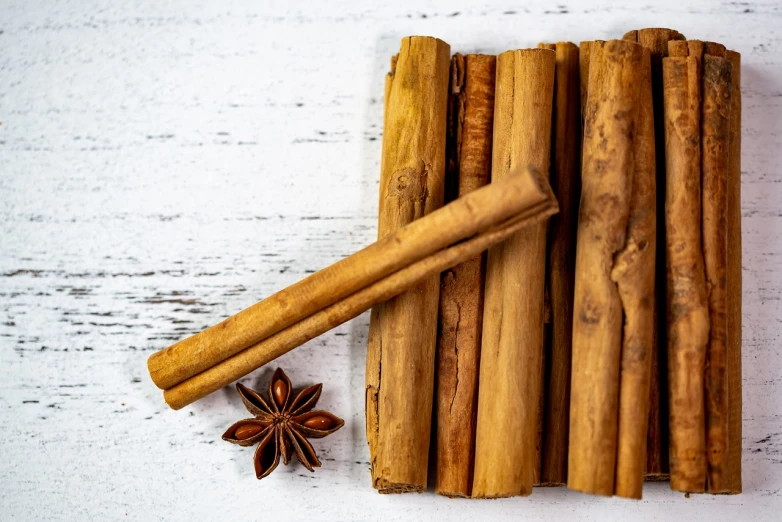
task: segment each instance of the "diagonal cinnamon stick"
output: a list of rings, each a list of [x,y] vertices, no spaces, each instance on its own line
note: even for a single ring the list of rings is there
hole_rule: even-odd
[[[466,202],[472,213],[458,221],[451,221],[446,228],[462,228],[466,226],[465,219],[483,221],[497,202],[502,202],[505,196],[516,205],[511,217],[498,221],[487,229],[470,238],[456,243],[415,262],[332,305],[164,392],[165,401],[174,409],[179,409],[240,378],[292,349],[362,313],[374,305],[397,295],[422,281],[474,256],[532,224],[541,222],[557,211],[556,200],[545,178],[534,171],[522,171],[508,176],[453,202],[437,212],[444,213],[452,206]],[[430,238],[445,232],[434,213],[416,221],[424,225],[417,230]]]

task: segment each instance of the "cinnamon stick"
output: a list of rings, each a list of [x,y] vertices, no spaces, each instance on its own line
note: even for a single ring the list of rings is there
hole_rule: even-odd
[[[426,488],[429,440],[431,421],[439,287],[439,277],[431,277],[407,292],[377,306],[371,317],[367,359],[367,434],[370,450],[373,486],[382,493],[420,491]],[[446,119],[450,50],[446,43],[431,37],[409,37],[402,40],[401,49],[389,74],[385,114],[381,171],[378,237],[383,237],[442,206],[444,195]]]
[[[541,379],[546,230],[545,223],[526,229],[488,252],[480,372],[473,496],[483,498],[530,494],[534,480],[538,412],[542,387]],[[521,165],[530,165],[547,175],[550,149],[555,53],[543,48],[503,52],[497,59],[495,111],[492,165],[493,184]]]
[[[667,281],[665,255],[665,132],[663,109],[662,59],[668,55],[668,41],[686,39],[679,31],[665,28],[645,28],[627,32],[622,38],[641,44],[651,51],[652,97],[654,112],[656,154],[657,218],[657,244],[655,290],[655,308],[653,345],[652,376],[650,383],[649,414],[647,442],[646,480],[656,481],[669,480],[668,452],[667,360],[667,349],[666,328],[667,308],[666,293]]]
[[[606,42],[593,42],[590,49],[588,94],[585,116],[582,173],[582,191],[577,243],[574,306],[568,474],[568,487],[578,491],[606,495],[614,494],[614,478],[617,453],[617,427],[623,315],[622,297],[612,276],[615,267],[614,256],[625,250],[633,191],[634,149],[633,136],[635,132],[642,80],[643,47],[629,41],[614,40]]]
[[[657,222],[656,191],[655,139],[650,52],[648,48],[643,48],[641,68],[638,114],[633,137],[634,161],[630,207],[625,247],[615,257],[611,279],[616,282],[624,317],[620,366],[618,439],[617,450],[615,495],[640,500],[647,461],[646,456],[649,413],[649,397],[652,363],[655,358],[654,345],[655,323],[656,229]]]
[[[668,345],[670,452],[670,480],[672,489],[687,492],[703,492],[706,484],[704,372],[709,331],[709,318],[701,237],[700,120],[700,90],[699,59],[688,55],[686,42],[672,42],[668,43],[670,57],[663,59],[664,102],[666,166],[666,199],[665,203],[668,313]]]
[[[582,41],[579,45],[579,66],[580,88],[580,105],[582,113],[582,127],[583,125],[583,116],[587,106],[588,89],[589,79],[589,70],[591,51],[593,45],[597,42],[603,42],[599,40],[593,41]]]
[[[726,464],[725,483],[726,489],[731,493],[740,493],[742,489],[741,468],[742,433],[742,283],[741,202],[741,106],[740,75],[740,54],[734,51],[727,51],[726,56],[732,65],[732,84],[729,141],[729,156],[727,196],[727,300],[728,400],[728,444]]]
[[[702,151],[702,176],[703,246],[710,319],[710,334],[707,352],[705,385],[706,399],[706,445],[708,468],[707,486],[710,493],[722,493],[727,491],[724,479],[728,439],[727,311],[727,194],[729,135],[729,124],[731,101],[731,63],[726,58],[705,54],[703,60]]]
[[[475,221],[490,223],[487,229],[416,261],[322,310],[164,392],[165,401],[174,409],[179,409],[236,380],[296,347],[362,313],[374,305],[395,296],[428,278],[438,276],[440,272],[475,256],[489,247],[505,239],[524,227],[542,221],[557,210],[556,201],[545,178],[538,173],[522,171],[476,191],[415,222],[419,225],[418,232],[431,239],[454,228],[465,228]],[[512,208],[510,217],[501,217],[493,212],[497,205]],[[392,236],[396,238],[413,227],[412,223]],[[394,242],[384,248],[390,252]],[[449,217],[444,223],[439,217]]]
[[[441,277],[437,361],[436,474],[435,493],[453,497],[470,497],[472,489],[479,367],[483,313],[483,292],[485,276],[485,255],[483,253],[444,272]],[[456,53],[451,62],[451,94],[454,98],[454,162],[456,169],[452,176],[457,183],[459,198],[490,182],[491,152],[496,61],[494,56],[472,54],[465,56]]]
[[[559,204],[560,213],[549,221],[548,285],[551,307],[551,326],[547,338],[545,384],[544,419],[541,485],[565,485],[567,481],[567,467],[572,333],[576,238],[580,192],[581,142],[580,65],[578,47],[568,41],[554,44],[539,44],[556,52],[553,129],[552,134],[551,183]]]

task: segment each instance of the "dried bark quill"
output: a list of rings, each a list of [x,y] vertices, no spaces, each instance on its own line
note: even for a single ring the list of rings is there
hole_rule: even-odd
[[[727,321],[727,190],[731,75],[731,64],[726,58],[705,54],[703,60],[702,151],[702,174],[703,244],[710,319],[710,334],[706,364],[706,388],[707,422],[706,445],[708,469],[707,484],[710,493],[726,493],[724,476],[726,466],[728,427]]]
[[[587,106],[585,112],[581,200],[576,261],[568,488],[603,495],[639,497],[645,464],[647,402],[651,364],[650,346],[653,330],[654,260],[655,252],[655,183],[653,118],[651,104],[650,60],[649,50],[630,41],[591,42],[588,70]]]
[[[546,344],[542,416],[543,424],[540,484],[548,486],[566,485],[567,479],[567,467],[572,341],[573,299],[575,271],[576,236],[580,193],[581,144],[581,116],[579,62],[579,47],[569,42],[559,42],[555,44],[542,44],[538,46],[556,51],[552,134],[551,183],[559,204],[560,212],[549,221],[547,284],[549,289],[551,322]]]
[[[488,498],[530,494],[535,477],[538,417],[542,387],[543,327],[546,233],[545,223],[527,228],[488,252],[479,384],[473,497]],[[492,166],[492,184],[501,179],[511,171],[525,165],[530,165],[545,174],[548,170],[550,149],[555,53],[544,48],[502,52],[497,59]]]
[[[701,240],[700,165],[700,85],[698,71],[698,61],[695,57],[679,56],[672,52],[670,57],[663,60],[666,138],[666,238],[668,285],[668,340],[670,431],[670,477],[672,489],[682,491],[704,491],[706,471],[705,450],[705,422],[703,377],[708,339],[709,321]]]
[[[728,433],[725,481],[727,491],[734,494],[742,491],[742,362],[742,251],[741,198],[741,91],[740,54],[734,51],[728,50],[726,55],[732,66],[731,78],[732,82],[729,140],[729,157],[727,191],[727,293],[728,407]]]
[[[665,189],[666,185],[665,166],[665,129],[663,113],[663,88],[662,59],[668,55],[668,41],[686,39],[679,31],[665,28],[646,28],[627,32],[622,39],[636,42],[650,49],[651,65],[652,101],[654,110],[655,144],[656,153],[657,221],[656,228],[658,245],[656,259],[654,332],[652,349],[653,353],[650,387],[647,447],[646,480],[656,481],[669,480],[668,449],[667,362],[667,299],[666,294],[667,282],[665,248]]]
[[[454,497],[470,497],[472,489],[479,367],[483,310],[483,291],[485,276],[485,253],[481,254],[442,273],[441,278],[437,359],[436,413],[436,468],[435,491],[439,494]],[[463,55],[455,54],[451,63],[451,142],[449,148],[452,153],[448,175],[457,187],[457,196],[463,196],[489,182],[491,170],[491,153],[496,57],[488,55]]]
[[[683,305],[697,305],[700,326],[693,337],[691,330],[681,331],[669,346],[671,357],[676,357],[676,365],[671,367],[671,487],[676,490],[691,492],[733,493],[741,490],[740,463],[735,445],[740,446],[740,438],[732,440],[731,434],[741,431],[733,407],[740,409],[740,401],[730,402],[731,360],[739,369],[733,376],[739,383],[737,392],[740,397],[740,346],[729,345],[729,340],[741,335],[736,325],[736,293],[736,280],[740,286],[740,268],[729,257],[729,248],[736,253],[736,238],[740,239],[740,197],[732,193],[741,189],[731,175],[734,167],[730,155],[739,129],[731,126],[732,97],[735,86],[732,76],[733,65],[724,46],[711,42],[670,42],[667,62],[666,88],[672,91],[670,111],[666,100],[666,120],[673,146],[666,149],[669,164],[675,166],[685,164],[692,196],[700,191],[700,201],[688,203],[693,207],[700,205],[700,215],[690,219],[687,224],[675,221],[673,215],[667,228],[682,227],[695,239],[700,235],[700,242],[692,242],[690,249],[702,258],[702,267],[694,265],[702,273],[703,289],[698,292],[698,300]],[[697,136],[700,140],[691,138],[686,150],[681,146],[676,123],[689,122],[688,136]],[[685,313],[692,315],[691,308],[677,308],[671,302],[671,319],[676,320]],[[685,85],[688,101],[685,113],[679,105]],[[669,243],[669,255],[674,248],[681,252],[681,246]],[[683,276],[673,272],[671,285]]]
[[[433,388],[439,290],[439,278],[435,276],[423,281],[413,289],[375,307],[371,315],[367,356],[366,387],[367,436],[369,444],[373,486],[381,492],[423,491],[426,487]],[[392,63],[392,69],[386,80],[385,115],[381,171],[378,237],[382,237],[441,206],[444,195],[446,118],[450,47],[439,39],[424,37],[403,38],[400,52]]]
[[[470,258],[505,239],[520,229],[545,219],[557,211],[556,201],[546,181],[539,173],[521,170],[496,183],[486,186],[405,227],[386,238],[392,240],[380,251],[380,255],[393,256],[397,247],[422,240],[428,245],[436,244],[453,233],[463,238],[418,260],[406,260],[402,269],[369,285],[346,298],[308,317],[172,388],[164,391],[164,397],[170,408],[179,409],[229,384],[296,347],[359,315],[373,306],[409,289],[428,277],[438,277],[442,271]]]

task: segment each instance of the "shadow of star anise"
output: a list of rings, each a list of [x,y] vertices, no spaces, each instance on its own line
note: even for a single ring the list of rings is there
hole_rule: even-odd
[[[222,436],[223,440],[243,446],[250,446],[259,443],[254,455],[254,462],[257,479],[262,479],[271,473],[277,466],[282,455],[284,464],[288,464],[293,453],[309,471],[321,466],[314,449],[308,439],[321,438],[334,432],[343,426],[344,421],[328,412],[320,410],[313,410],[321,394],[322,384],[317,384],[306,388],[291,400],[291,383],[285,373],[278,368],[270,381],[267,400],[259,393],[239,383],[236,386],[246,408],[255,417],[235,422]]]

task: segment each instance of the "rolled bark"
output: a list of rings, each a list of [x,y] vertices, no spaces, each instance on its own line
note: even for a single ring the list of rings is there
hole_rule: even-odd
[[[729,412],[728,417],[728,445],[725,480],[726,489],[731,493],[740,493],[742,489],[741,468],[742,432],[742,283],[741,196],[741,106],[740,75],[740,54],[734,51],[727,51],[726,55],[732,66],[732,84],[729,141],[729,161],[727,195],[727,314],[728,386]]]
[[[672,489],[687,492],[704,492],[706,484],[704,374],[709,329],[709,317],[701,236],[700,121],[700,85],[699,62],[696,57],[686,55],[687,43],[670,42],[669,49],[671,57],[663,59],[666,172],[666,202],[665,206],[668,295],[668,367],[670,444],[670,480]],[[685,49],[683,56],[676,47]]]
[[[425,243],[435,243],[443,236],[449,236],[460,229],[459,240],[419,260],[416,255],[403,262],[403,268],[391,274],[227,359],[207,370],[165,391],[164,398],[171,408],[179,409],[225,386],[300,345],[362,313],[374,305],[398,295],[428,277],[438,277],[442,271],[477,255],[489,247],[505,239],[525,226],[542,221],[556,211],[557,205],[547,181],[537,172],[518,172],[472,193],[416,221],[381,240],[387,255],[392,256],[398,247],[408,241],[417,242],[422,238]]]
[[[615,495],[641,499],[646,465],[649,403],[652,363],[655,358],[654,344],[655,324],[656,235],[657,218],[655,138],[650,53],[649,48],[643,48],[639,105],[633,138],[634,160],[630,209],[625,247],[615,258],[611,279],[616,282],[624,317],[619,389],[619,412]]]
[[[538,413],[542,386],[541,379],[546,233],[545,223],[523,231],[488,252],[482,339],[473,496],[484,498],[530,494],[534,480]],[[555,53],[544,48],[503,52],[497,59],[495,111],[492,164],[493,183],[520,166],[529,165],[547,175],[549,162]]]
[[[560,213],[549,221],[548,272],[551,324],[548,331],[544,380],[545,385],[543,444],[540,484],[554,486],[565,485],[567,481],[567,467],[572,341],[573,301],[575,270],[576,237],[580,192],[581,144],[581,112],[579,47],[569,42],[540,45],[556,52],[553,128],[552,133],[551,183],[559,204]]]
[[[522,228],[542,221],[556,211],[557,203],[547,181],[540,174],[533,172],[520,172],[506,178],[507,183],[501,182],[486,188],[482,197],[470,198],[480,194],[471,194],[440,211],[445,212],[451,207],[463,203],[470,210],[467,218],[452,220],[451,227],[464,228],[468,222],[484,220],[499,202],[510,203],[517,209],[510,218],[498,221],[485,230],[412,263],[326,308],[246,349],[205,371],[165,391],[163,395],[171,408],[179,409],[225,386],[302,344],[364,312],[374,305],[398,295],[429,277],[438,277],[440,272],[477,255],[488,248],[504,240]],[[425,234],[433,238],[443,232],[433,213],[417,221],[426,225]]]
[[[373,486],[382,493],[422,491],[426,488],[429,441],[430,436],[439,291],[439,276],[424,281],[411,290],[375,307],[371,316],[367,360],[367,434],[370,450]],[[402,40],[401,49],[388,77],[381,170],[378,236],[381,238],[442,205],[444,196],[445,148],[450,48],[446,43],[431,37],[408,37]]]
[[[726,58],[705,54],[702,59],[703,69],[702,140],[702,177],[703,247],[710,320],[710,336],[707,350],[705,383],[706,403],[706,445],[708,468],[707,488],[710,493],[723,493],[727,491],[724,479],[728,440],[727,310],[727,198],[729,131],[731,100],[731,63]]]
[[[701,122],[701,203],[702,209],[701,226],[709,320],[709,335],[705,353],[705,423],[706,479],[705,490],[711,493],[730,493],[732,488],[726,482],[730,424],[728,341],[728,201],[731,94],[733,88],[731,76],[732,66],[724,46],[713,42],[689,41],[685,44],[671,41],[670,52],[672,56],[688,56],[698,62],[698,82],[702,91]]]
[[[590,51],[588,96],[585,118],[582,169],[582,193],[579,214],[575,285],[572,354],[573,352],[568,469],[568,488],[584,492],[605,495],[613,495],[616,458],[620,363],[623,315],[621,295],[612,276],[615,256],[625,249],[632,200],[634,140],[642,80],[643,46],[627,41],[613,40],[606,42],[592,42]]]
[[[668,41],[685,40],[684,36],[677,31],[665,28],[645,28],[627,32],[622,39],[638,42],[651,51],[651,66],[652,100],[654,108],[655,143],[656,153],[657,221],[656,232],[658,249],[656,249],[655,308],[652,369],[650,387],[647,447],[646,480],[654,481],[669,480],[668,449],[667,361],[667,305],[666,290],[667,284],[665,248],[665,134],[663,107],[662,59],[668,55]]]
[[[473,476],[479,367],[483,313],[483,297],[485,274],[485,253],[475,257],[444,272],[441,276],[437,357],[436,427],[437,426],[435,491],[439,494],[454,497],[471,497]],[[455,171],[451,173],[458,188],[458,196],[462,197],[489,182],[491,173],[491,153],[496,57],[487,55],[461,55],[456,53],[451,62],[451,95],[453,99],[453,142]]]

